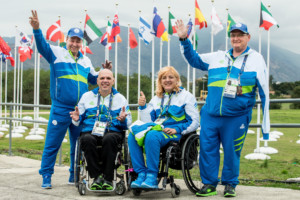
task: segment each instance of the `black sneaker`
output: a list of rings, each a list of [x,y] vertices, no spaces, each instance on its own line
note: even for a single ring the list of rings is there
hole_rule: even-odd
[[[196,191],[196,196],[203,197],[211,196],[216,195],[217,195],[216,187],[215,187],[212,185],[205,185],[207,184],[203,185],[201,189],[197,192]]]
[[[236,196],[235,189],[234,187],[230,185],[226,185],[224,191],[224,197],[235,197]]]
[[[94,181],[91,186],[91,190],[101,190],[103,186],[104,180],[102,176],[101,175],[99,176],[98,177],[94,179]]]

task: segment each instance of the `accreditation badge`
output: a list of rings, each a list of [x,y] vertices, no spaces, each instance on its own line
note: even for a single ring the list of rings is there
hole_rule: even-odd
[[[229,98],[235,98],[237,93],[238,81],[238,79],[230,78],[228,80],[227,78],[226,84],[224,90],[223,96]]]
[[[105,132],[106,126],[106,122],[96,121],[95,123],[91,134],[94,135],[101,137],[103,137]]]
[[[153,122],[159,125],[162,125],[164,121],[165,122],[168,118],[166,117],[161,117],[163,118],[158,118]]]

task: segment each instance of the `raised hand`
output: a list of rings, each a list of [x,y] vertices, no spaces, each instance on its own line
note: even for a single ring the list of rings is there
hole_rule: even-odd
[[[188,27],[190,26],[186,26],[183,22],[182,20],[178,20],[174,23],[176,24],[175,28],[177,31],[177,35],[178,33],[179,38],[185,38],[187,37]]]
[[[166,128],[162,130],[164,131],[163,132],[169,135],[173,135],[177,133],[176,129],[170,128]]]
[[[123,105],[122,110],[120,114],[117,118],[117,120],[121,121],[121,122],[125,121],[125,120],[127,116],[127,114],[125,110],[125,105],[124,107]]]
[[[143,92],[141,90],[140,94],[140,97],[138,103],[140,106],[145,106],[146,102],[146,98]]]
[[[71,118],[75,121],[78,121],[79,119],[79,111],[77,105],[75,108],[75,111],[69,113]]]
[[[35,30],[39,29],[39,21],[37,13],[37,11],[35,10],[30,11],[32,12],[32,16],[28,18],[31,20],[29,22],[30,24],[33,28]]]
[[[112,69],[112,62],[107,60],[106,59],[105,63],[102,63],[102,67],[105,69],[113,70]]]

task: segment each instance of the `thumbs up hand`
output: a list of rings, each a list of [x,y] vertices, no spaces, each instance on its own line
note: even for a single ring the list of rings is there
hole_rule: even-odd
[[[122,110],[117,118],[117,120],[119,120],[121,122],[125,121],[125,120],[127,116],[127,114],[125,110],[125,105],[124,107],[123,105]]]
[[[78,121],[79,119],[79,111],[77,105],[75,108],[75,111],[69,113],[71,118],[75,121]]]
[[[146,102],[146,98],[143,92],[141,90],[140,94],[140,97],[138,103],[140,106],[145,106]]]

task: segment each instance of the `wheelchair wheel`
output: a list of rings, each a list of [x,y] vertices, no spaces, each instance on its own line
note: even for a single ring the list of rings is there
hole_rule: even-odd
[[[85,195],[86,193],[86,185],[83,183],[79,183],[78,188],[78,192],[79,190],[80,195]]]
[[[140,196],[140,195],[142,191],[141,189],[132,189],[132,194],[133,192],[134,196]]]
[[[181,166],[182,164],[182,171],[185,183],[189,190],[193,193],[195,193],[200,190],[201,184],[200,176],[199,163],[199,149],[200,151],[199,135],[195,134],[193,134],[187,138],[183,146],[182,153]]]
[[[179,185],[176,185],[174,182],[173,187],[171,187],[171,194],[173,198],[175,198],[179,196],[181,191],[181,189]]]
[[[125,193],[126,189],[125,182],[124,181],[120,181],[116,184],[116,188],[115,193],[119,195],[123,195]]]
[[[75,151],[75,157],[74,172],[74,179],[75,185],[78,189],[79,185],[80,169],[81,151],[80,146],[80,141],[78,137],[76,144]]]

